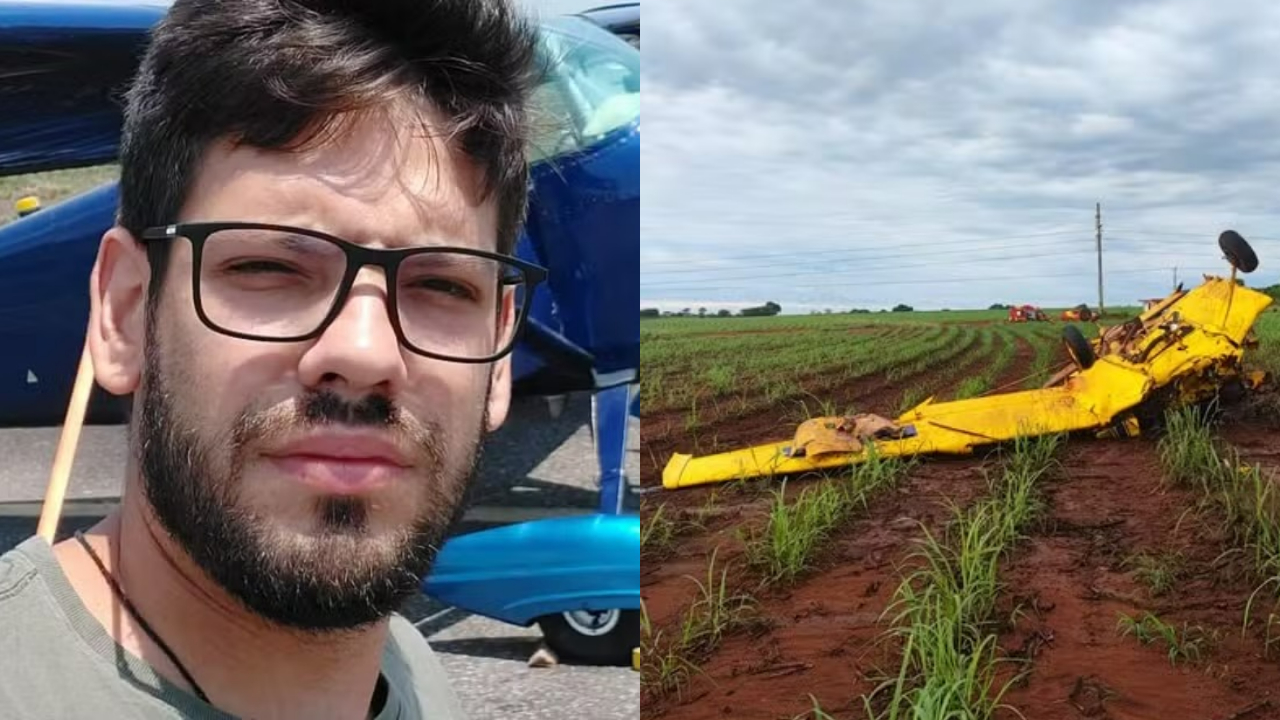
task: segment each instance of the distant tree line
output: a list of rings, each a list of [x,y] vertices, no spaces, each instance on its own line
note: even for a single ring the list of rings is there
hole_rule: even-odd
[[[782,306],[775,302],[769,301],[762,305],[745,308],[735,313],[726,309],[720,309],[713,312],[706,307],[692,308],[684,308],[678,311],[662,311],[657,308],[641,308],[640,313],[640,318],[679,317],[758,317],[774,316],[780,314]],[[900,304],[892,308],[891,312],[899,313],[904,312],[914,312],[914,307],[904,304]],[[840,314],[840,311],[829,308],[822,310],[812,310],[810,315],[835,314]],[[875,311],[863,308],[854,308],[844,312],[844,314],[869,314]],[[880,309],[880,313],[890,312],[890,310]]]
[[[757,317],[778,315],[782,308],[777,302],[769,301],[763,305],[743,309],[736,314],[726,309],[720,309],[711,314],[706,307],[697,308],[696,312],[691,308],[684,308],[679,311],[661,311],[656,308],[643,308],[640,312],[641,318],[678,317]],[[1259,291],[1269,295],[1280,303],[1280,283],[1259,289]],[[898,313],[915,311],[911,305],[899,304],[890,310],[880,309],[880,313],[891,312]],[[875,311],[863,308],[852,308],[843,314],[870,314]],[[1006,310],[1014,306],[1002,303],[994,303],[989,306],[989,310]],[[810,315],[840,314],[829,308],[820,311],[816,310],[811,311]],[[1236,280],[1239,284],[1244,285],[1243,280]]]
[[[731,317],[735,316],[730,310],[721,309],[712,313],[705,307],[699,307],[696,312],[691,308],[684,308],[679,311],[661,311],[656,308],[642,308],[640,312],[640,318],[675,317]],[[754,317],[778,315],[783,307],[775,302],[769,301],[763,305],[745,308],[739,311],[736,316],[742,317]]]

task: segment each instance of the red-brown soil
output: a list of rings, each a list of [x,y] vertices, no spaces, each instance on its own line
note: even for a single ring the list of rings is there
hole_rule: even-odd
[[[981,460],[936,460],[918,466],[896,491],[872,501],[868,510],[830,538],[818,568],[787,591],[764,590],[743,572],[743,547],[735,531],[766,522],[773,486],[762,480],[751,484],[689,489],[647,496],[643,516],[661,502],[668,518],[700,520],[702,526],[676,541],[674,553],[642,560],[642,595],[652,624],[669,638],[699,591],[693,580],[706,584],[708,562],[714,550],[717,574],[728,565],[734,586],[758,599],[757,617],[767,621],[764,627],[730,636],[713,654],[680,698],[644,699],[645,717],[693,718],[719,716],[726,705],[733,707],[732,717],[791,717],[811,707],[807,693],[813,693],[829,713],[855,707],[896,662],[876,640],[887,628],[877,623],[897,588],[900,566],[914,549],[911,540],[920,536],[919,522],[935,529],[950,518],[947,502],[966,504],[982,487]],[[702,432],[717,438],[721,448],[760,443],[771,437],[787,437],[795,422],[762,414],[710,423]],[[880,376],[845,384],[823,399],[870,408],[895,402],[913,378],[890,382]],[[676,448],[671,440],[685,437],[682,414],[669,418],[659,416],[659,423],[680,423],[645,440],[641,460],[643,486],[659,486],[661,466]],[[955,367],[921,373],[915,382],[934,371],[936,391],[949,392],[990,357],[972,354]],[[1011,380],[1026,375],[1035,353],[1029,343],[1020,343],[1017,356],[1003,375]],[[824,479],[792,481],[787,495],[792,498],[806,484]],[[656,423],[645,417],[643,427],[646,431]]]
[[[1245,421],[1230,422],[1222,427],[1218,435],[1233,448],[1239,451],[1242,460],[1251,464],[1259,464],[1266,470],[1270,470],[1274,476],[1280,477],[1280,427],[1273,427],[1265,423],[1251,420]]]
[[[1196,495],[1163,482],[1152,439],[1121,441],[1077,441],[1062,450],[1063,476],[1043,485],[1047,506],[1044,518],[1001,569],[1004,613],[1020,617],[1000,638],[1005,654],[1031,660],[1028,674],[1003,699],[1027,718],[1227,718],[1245,709],[1242,719],[1280,717],[1280,657],[1265,658],[1258,628],[1240,635],[1245,603],[1256,586],[1239,556],[1224,554],[1231,542],[1209,511],[1195,511]],[[983,491],[980,460],[923,462],[898,489],[882,497],[830,539],[819,567],[788,590],[753,590],[766,625],[729,636],[703,665],[681,698],[644,699],[644,717],[687,720],[721,717],[773,719],[798,717],[812,707],[811,694],[832,718],[864,717],[862,698],[897,667],[887,644],[877,642],[889,627],[881,616],[891,601],[921,523],[934,530],[951,518],[947,503],[966,505]],[[644,602],[659,626],[669,625],[692,598],[694,586],[683,573],[705,581],[707,557],[719,539],[722,558],[735,557],[733,531],[738,523],[762,522],[768,496],[721,489],[718,505],[735,496],[747,500],[711,518],[712,534],[684,542],[674,561],[644,567]],[[1183,624],[1203,628],[1210,638],[1198,660],[1171,664],[1161,641],[1146,647],[1116,629],[1121,612],[1139,620],[1148,611],[1181,630]],[[1180,573],[1172,589],[1158,596],[1138,578],[1131,559],[1140,554],[1180,553]],[[704,508],[709,488],[667,495],[676,508]]]
[[[1248,718],[1280,717],[1280,658],[1264,659],[1256,633],[1240,637],[1245,603],[1253,589],[1237,556],[1221,557],[1231,541],[1210,518],[1191,511],[1197,499],[1193,492],[1171,488],[1163,481],[1152,441],[1077,442],[1064,450],[1065,477],[1044,486],[1049,505],[1046,525],[1018,550],[1000,574],[1007,588],[1006,611],[1018,605],[1024,612],[1014,629],[1001,637],[1004,651],[1031,659],[1030,674],[1003,699],[1027,718],[1042,720],[1089,718],[1224,718],[1251,706],[1263,711]],[[1171,664],[1162,641],[1146,646],[1117,630],[1121,613],[1140,619],[1149,612],[1181,630],[1185,622],[1219,638],[1205,648],[1200,661]],[[1171,590],[1157,597],[1138,577],[1131,559],[1138,554],[1181,553],[1181,572]]]
[[[899,565],[912,551],[910,540],[919,536],[919,521],[934,528],[949,518],[946,502],[964,503],[981,487],[980,460],[939,460],[920,465],[897,490],[873,500],[868,509],[829,539],[819,568],[787,591],[761,591],[757,580],[744,573],[743,546],[736,533],[742,527],[764,525],[775,486],[766,481],[679,490],[646,496],[641,515],[646,519],[660,503],[667,518],[698,521],[701,525],[676,540],[674,551],[664,556],[642,558],[642,595],[652,626],[670,637],[699,590],[694,580],[705,584],[713,550],[716,574],[729,565],[731,583],[759,600],[757,616],[771,622],[752,633],[731,635],[712,656],[681,698],[643,699],[644,716],[695,717],[718,715],[724,703],[704,699],[713,694],[737,708],[751,703],[752,687],[765,693],[758,704],[764,715],[741,714],[736,708],[732,717],[777,717],[779,705],[764,704],[767,697],[784,697],[790,688],[796,690],[782,706],[788,718],[809,708],[808,692],[814,692],[829,710],[848,706],[874,687],[877,662],[893,663],[873,642],[887,628],[876,624],[897,587]],[[645,434],[641,455],[642,486],[660,486],[661,467],[685,437],[683,413],[667,413],[641,420]],[[796,424],[787,418],[763,413],[708,423],[700,433],[717,438],[720,448],[750,445],[789,435]],[[897,402],[902,387],[910,387],[912,377],[893,382],[879,376],[846,383],[823,398],[841,407],[852,403],[869,408]],[[939,391],[951,391],[987,357],[969,354],[958,367],[920,373],[915,380],[936,371]],[[825,654],[811,669],[793,658],[805,657],[817,642]],[[826,481],[818,478],[790,482],[787,495],[792,498],[808,483]],[[1008,371],[1011,375],[1030,364],[1029,356],[1021,352]]]
[[[698,440],[720,447],[735,447],[742,443],[756,444],[786,437],[799,420],[794,402],[801,399],[812,402],[814,398],[803,396],[780,400],[777,406],[742,415],[737,415],[732,399],[725,398],[723,404],[714,398],[700,403]],[[686,422],[689,415],[687,408],[646,413],[642,417],[642,431],[647,449],[643,456],[661,452],[664,465],[673,450],[690,452],[690,433],[686,431]],[[928,376],[931,372],[927,370],[891,383],[882,375],[859,377],[822,389],[819,400],[832,403],[841,408],[856,402],[859,408],[878,408],[890,389],[908,387],[913,380]],[[818,374],[801,382],[802,387],[809,383],[820,383],[824,378]],[[642,465],[641,483],[645,484],[650,475]],[[878,338],[877,342],[893,343],[892,335]]]
[[[1042,486],[1048,504],[1044,515],[1001,567],[1001,648],[1006,656],[1028,660],[1027,673],[1002,700],[1030,720],[1155,718],[1159,720],[1280,720],[1280,639],[1265,658],[1263,626],[1240,632],[1246,603],[1259,583],[1211,509],[1198,510],[1196,494],[1164,483],[1153,437],[1118,441],[1074,440],[1061,451],[1062,472]],[[764,523],[774,485],[765,481],[647,494],[643,517],[661,502],[669,516],[698,520],[667,555],[642,557],[641,590],[652,624],[670,635],[702,583],[713,551],[717,573],[729,564],[731,591],[751,593],[763,622],[733,631],[706,657],[680,697],[642,694],[642,717],[669,720],[736,718],[768,720],[806,717],[815,698],[828,715],[842,720],[865,717],[862,698],[898,668],[892,644],[879,642],[891,627],[884,617],[923,526],[936,529],[951,518],[946,502],[966,505],[984,491],[982,459],[925,461],[834,533],[819,555],[819,566],[787,589],[764,587],[745,565],[736,531]],[[924,385],[935,375],[940,398],[987,360],[970,351],[958,362],[891,383],[883,376],[859,379],[824,392],[822,400],[891,415],[905,388]],[[794,413],[782,408],[741,417],[702,420],[700,452],[744,446],[787,437],[795,425]],[[641,485],[655,489],[671,451],[693,451],[683,412],[667,412],[642,419]],[[1121,613],[1140,619],[1149,611],[1181,631],[1185,623],[1209,634],[1199,658],[1171,664],[1163,640],[1146,646],[1117,629]],[[1218,433],[1248,460],[1280,471],[1280,424],[1233,416]],[[1140,577],[1133,558],[1141,554],[1177,553],[1180,571],[1171,589],[1158,595]],[[1035,359],[1034,345],[1019,337],[1015,359],[996,381],[996,387],[1026,378]],[[787,495],[829,479],[792,480]]]
[[[681,697],[642,698],[643,716],[685,720],[726,717],[767,720],[797,716],[812,708],[811,693],[827,712],[840,716],[861,704],[860,696],[872,691],[884,674],[895,671],[887,646],[877,642],[888,627],[880,622],[900,581],[901,566],[915,549],[912,540],[921,536],[920,523],[935,530],[952,517],[948,503],[966,504],[984,488],[978,460],[949,460],[922,464],[895,489],[873,500],[867,509],[831,535],[815,569],[787,589],[764,587],[739,575],[740,584],[757,600],[756,617],[765,621],[762,627],[728,637],[703,665]],[[696,588],[686,579],[683,587],[672,579],[683,571],[705,582],[707,542],[701,537],[681,550],[680,568],[663,566],[642,579],[642,595],[652,617],[667,626],[676,620],[675,611],[688,604]],[[737,516],[745,522],[763,522],[767,498]]]
[[[741,568],[743,546],[734,533],[738,527],[764,522],[773,498],[765,489],[772,488],[763,482],[743,486],[699,487],[663,494],[653,500],[646,498],[641,513],[647,519],[657,503],[664,504],[663,515],[687,530],[677,538],[670,553],[642,558],[641,579],[646,609],[655,627],[665,627],[690,604],[699,590],[693,581],[707,584],[709,563],[714,551],[716,575],[727,566]],[[699,524],[691,530],[684,524],[691,522]]]

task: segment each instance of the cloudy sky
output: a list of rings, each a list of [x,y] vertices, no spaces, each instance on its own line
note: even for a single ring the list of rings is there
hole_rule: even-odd
[[[1175,273],[1194,282],[1202,271],[1226,271],[1216,243],[1221,230],[1234,228],[1252,242],[1262,261],[1250,285],[1280,283],[1280,13],[1280,4],[1260,0],[1081,3],[1067,0],[968,0],[957,2],[746,0],[727,2],[645,0],[642,307],[736,308],[775,300],[788,312],[911,304],[918,309],[985,307],[995,302],[1097,305],[1094,203],[1101,202],[1107,305],[1126,304],[1170,291]]]

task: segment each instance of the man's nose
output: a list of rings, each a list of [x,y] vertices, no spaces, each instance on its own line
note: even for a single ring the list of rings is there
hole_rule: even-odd
[[[396,388],[405,380],[406,370],[401,347],[392,323],[388,289],[384,273],[379,269],[367,267],[361,269],[336,316],[304,355],[299,366],[300,379],[309,386],[316,386],[327,380],[337,380],[355,394],[362,394],[385,384]]]

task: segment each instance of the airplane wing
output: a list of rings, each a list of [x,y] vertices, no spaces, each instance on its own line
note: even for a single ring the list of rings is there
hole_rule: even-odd
[[[153,25],[164,16],[165,3],[33,2],[7,3],[0,17],[0,112],[5,116],[0,124],[0,176],[101,164],[115,160],[122,123],[121,95],[135,71]]]

